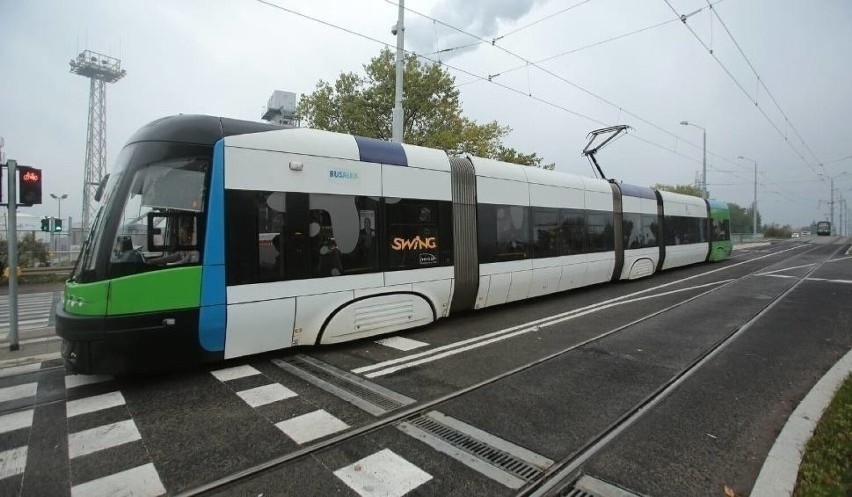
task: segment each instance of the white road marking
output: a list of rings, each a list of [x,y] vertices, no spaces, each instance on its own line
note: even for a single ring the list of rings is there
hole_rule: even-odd
[[[0,403],[10,401],[36,396],[38,384],[37,382],[33,382],[4,388],[0,388]]]
[[[23,428],[31,427],[33,420],[33,410],[27,410],[1,416],[0,417],[0,434],[9,432]]]
[[[0,453],[0,480],[23,473],[26,467],[27,451],[27,447],[25,446],[1,452]]]
[[[845,284],[852,284],[852,280],[833,279],[819,278],[810,277],[808,278],[804,278],[805,281],[814,281],[834,283]],[[797,279],[801,277],[791,275],[769,274],[761,274],[761,276],[768,276],[778,278],[795,278]]]
[[[61,337],[55,336],[50,336],[46,337],[35,338],[29,339],[19,340],[19,345],[24,345],[37,343],[41,343],[61,340]],[[4,347],[9,345],[9,341],[0,342],[0,347]]]
[[[218,379],[223,382],[241,378],[261,374],[258,370],[249,365],[243,365],[234,367],[211,371],[211,374]]]
[[[4,360],[0,361],[0,367],[8,367],[32,363],[34,361],[47,361],[61,358],[61,354],[58,352],[53,353],[43,354]]]
[[[74,458],[102,450],[132,442],[141,439],[141,435],[132,419],[93,428],[75,433],[70,434],[68,438],[69,458]]]
[[[831,401],[835,392],[852,371],[852,351],[849,351],[821,378],[792,413],[770,450],[752,489],[751,497],[791,495],[795,486],[803,451],[825,409]]]
[[[604,302],[612,302],[604,305],[598,304],[592,305],[547,318],[534,321],[474,338],[439,347],[423,353],[410,355],[403,358],[386,361],[369,366],[360,368],[352,372],[372,371],[378,368],[385,368],[365,374],[367,378],[382,376],[471,350],[509,338],[535,331],[539,331],[543,327],[550,326],[598,312],[612,307],[686,291],[721,285],[733,280],[722,280],[692,287],[674,290],[657,294],[640,297],[633,299],[613,302],[614,299]],[[384,367],[392,364],[398,364],[394,366]],[[446,351],[435,354],[442,350]]]
[[[387,448],[334,472],[334,475],[362,497],[400,497],[412,490],[432,479],[433,477]]]
[[[271,384],[241,391],[236,393],[250,406],[257,407],[288,398],[296,397],[298,394],[278,383]]]
[[[68,402],[66,406],[68,418],[75,416],[89,413],[118,406],[125,404],[125,400],[122,394],[118,391],[80,399]]]
[[[298,444],[303,444],[349,428],[349,425],[324,410],[318,410],[280,422],[275,425],[278,428]]]
[[[430,344],[423,342],[399,336],[394,336],[374,341],[376,343],[403,351],[408,351],[427,346]]]
[[[103,382],[112,380],[114,377],[110,375],[81,375],[69,375],[65,376],[65,383],[66,389],[70,389],[81,386],[91,384]]]
[[[791,270],[805,268],[814,266],[817,263],[810,263],[812,264],[807,264],[780,269],[766,272],[756,274],[760,276],[766,275],[770,275]]]
[[[41,365],[40,361],[35,363],[27,364],[0,369],[0,378],[16,375],[28,373],[37,371],[41,369]]]
[[[852,256],[844,256],[846,257],[841,257],[834,259],[826,261],[827,263],[831,263],[840,261],[844,260],[848,260],[852,259]]]
[[[164,495],[166,491],[153,464],[153,462],[72,487],[71,497],[109,497],[118,495],[132,497],[153,497]]]

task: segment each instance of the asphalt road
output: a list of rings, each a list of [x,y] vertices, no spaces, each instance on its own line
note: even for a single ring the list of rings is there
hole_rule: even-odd
[[[119,488],[136,490],[140,495],[177,494],[205,488],[221,495],[512,495],[549,476],[606,431],[615,428],[617,437],[589,456],[579,471],[633,492],[655,495],[720,495],[725,484],[747,495],[773,442],[790,413],[822,374],[852,346],[850,297],[852,293],[852,257],[844,256],[849,239],[822,237],[809,242],[791,241],[737,251],[731,260],[668,271],[640,281],[609,284],[461,315],[377,344],[376,339],[335,346],[274,353],[151,378],[69,377],[56,361],[0,371],[0,495],[107,495]],[[782,295],[776,304],[631,425],[619,425],[625,416]],[[253,473],[222,486],[203,487],[245,471]],[[281,462],[259,472],[259,466],[274,460]]]

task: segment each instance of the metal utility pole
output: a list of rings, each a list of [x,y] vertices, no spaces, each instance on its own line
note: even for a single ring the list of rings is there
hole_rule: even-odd
[[[830,178],[830,215],[831,229],[833,230],[835,225],[834,212],[834,178]]]
[[[392,31],[397,37],[396,64],[395,87],[395,104],[393,112],[392,133],[392,142],[402,143],[403,139],[403,120],[404,116],[402,104],[403,100],[403,73],[405,61],[404,54],[404,0],[399,0],[398,20]]]
[[[126,75],[126,71],[121,69],[121,60],[88,50],[87,49],[70,61],[71,72],[86,77],[90,79],[90,90],[84,179],[82,203],[82,227],[84,232],[88,231],[96,209],[95,193],[106,172],[106,84],[116,82]]]
[[[703,150],[702,185],[701,192],[703,198],[708,199],[709,197],[709,192],[707,180],[707,172],[706,149],[707,151],[706,142],[706,129],[693,123],[686,121],[681,121],[680,124],[687,126],[693,126],[698,128],[702,130],[703,134]]]
[[[8,174],[7,181],[8,220],[7,225],[8,267],[9,301],[9,316],[10,320],[8,338],[10,351],[19,350],[18,327],[18,305],[17,282],[18,256],[17,252],[16,209],[17,162],[13,159],[6,162]]]
[[[744,156],[739,156],[737,158],[752,161],[754,164],[754,192],[753,215],[753,236],[756,237],[757,231],[757,186],[758,168],[757,161]]]

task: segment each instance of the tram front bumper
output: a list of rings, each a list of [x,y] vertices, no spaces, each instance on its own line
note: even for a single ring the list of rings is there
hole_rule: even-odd
[[[113,374],[150,373],[190,366],[222,358],[222,353],[211,353],[204,350],[198,342],[198,309],[174,310],[142,314],[113,316],[88,316],[71,314],[62,309],[56,309],[56,334],[62,338],[61,354],[68,369],[79,374]]]

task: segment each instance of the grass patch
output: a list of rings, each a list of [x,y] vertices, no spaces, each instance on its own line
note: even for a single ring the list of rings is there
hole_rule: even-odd
[[[824,496],[852,496],[852,375],[849,375],[836,393],[834,398],[824,413],[813,435],[806,448],[799,471],[796,487],[793,495],[797,497]]]

